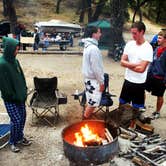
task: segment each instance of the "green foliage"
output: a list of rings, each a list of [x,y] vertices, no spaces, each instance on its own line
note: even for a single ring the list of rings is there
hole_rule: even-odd
[[[166,1],[162,0],[138,0],[140,1],[136,0],[128,0],[128,7],[129,7],[134,10],[139,6],[136,5],[142,5],[138,7],[142,12],[144,16],[145,16],[152,21],[156,22],[157,23],[166,23],[165,21],[166,9],[165,11],[166,7]],[[145,1],[147,3],[144,3]],[[142,4],[143,2],[143,5],[140,4]]]
[[[155,0],[151,1],[151,3],[148,3],[143,9],[143,14],[149,19],[156,22],[157,23],[162,23],[166,24],[166,18],[165,20],[166,12],[166,1],[160,0]]]

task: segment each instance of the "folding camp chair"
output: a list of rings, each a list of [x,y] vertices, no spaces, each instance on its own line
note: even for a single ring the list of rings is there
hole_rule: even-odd
[[[1,149],[7,145],[9,141],[10,135],[10,124],[0,124],[0,149]]]
[[[31,107],[32,111],[32,123],[34,119],[34,116],[38,118],[39,119],[45,120],[46,122],[52,126],[56,123],[59,118],[59,105],[61,104],[65,104],[67,103],[67,99],[66,95],[60,92],[57,87],[58,83],[58,81],[57,77],[47,78],[42,78],[34,77],[34,84],[35,90],[34,88],[33,94],[30,100],[29,105]],[[53,116],[54,119],[52,123],[51,119],[48,117],[48,114],[54,115]]]
[[[115,95],[110,94],[109,91],[109,76],[106,72],[104,75],[104,82],[105,88],[102,94],[102,99],[101,97],[100,105],[98,107],[93,113],[94,116],[97,116],[97,113],[102,112],[105,114],[105,120],[109,112],[109,107],[113,105],[113,101],[111,97],[115,97]],[[73,94],[75,100],[79,100],[80,105],[83,107],[82,116],[82,118],[85,110],[86,104],[86,91],[84,90],[83,92],[79,93]]]

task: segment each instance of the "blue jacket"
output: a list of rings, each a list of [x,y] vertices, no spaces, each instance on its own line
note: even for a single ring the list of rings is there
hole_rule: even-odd
[[[149,69],[149,73],[154,76],[160,77],[160,79],[164,79],[163,80],[166,85],[166,51],[163,52],[160,57],[157,57],[157,49],[160,47],[157,47],[154,52],[153,61],[150,65]]]

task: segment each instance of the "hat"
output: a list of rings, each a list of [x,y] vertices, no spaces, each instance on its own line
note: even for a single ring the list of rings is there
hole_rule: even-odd
[[[33,29],[38,31],[38,28],[36,27]]]

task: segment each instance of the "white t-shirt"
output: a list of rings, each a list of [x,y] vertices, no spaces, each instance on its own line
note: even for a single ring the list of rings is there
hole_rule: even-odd
[[[150,44],[146,41],[143,44],[139,45],[136,44],[136,41],[132,40],[127,43],[124,49],[123,55],[124,54],[128,56],[128,58],[129,62],[134,63],[138,63],[142,61],[145,61],[152,62],[153,58],[153,50]],[[147,75],[147,71],[149,66],[149,64],[143,73],[134,72],[128,68],[126,68],[125,77],[125,79],[133,83],[144,83],[146,79]]]

